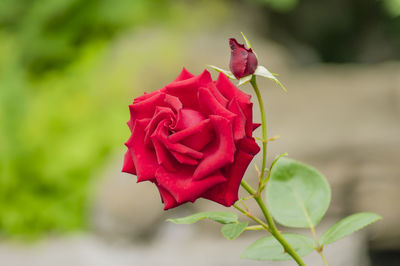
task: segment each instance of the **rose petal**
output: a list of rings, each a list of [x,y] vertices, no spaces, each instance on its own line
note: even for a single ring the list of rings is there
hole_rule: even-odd
[[[196,125],[187,128],[177,132],[173,134],[168,137],[171,143],[175,143],[179,142],[195,150],[200,151],[209,143],[216,137],[212,129],[210,118],[202,121]]]
[[[206,69],[203,73],[197,76],[187,79],[170,83],[161,90],[168,94],[178,97],[185,108],[191,108],[189,109],[199,110],[199,105],[197,97],[197,91],[200,86],[208,86],[212,81],[210,73]]]
[[[215,84],[217,88],[226,99],[231,100],[234,98],[240,103],[250,103],[250,100],[251,96],[245,93],[240,90],[222,73],[220,73],[217,80]]]
[[[132,121],[137,119],[150,118],[152,117],[154,113],[157,106],[164,106],[166,105],[164,100],[165,98],[165,94],[163,93],[158,92],[152,96],[151,97],[139,102],[135,102],[131,105],[129,105],[130,112],[131,118]]]
[[[161,200],[164,204],[164,210],[168,210],[168,209],[176,207],[179,205],[171,194],[166,190],[157,184],[155,183],[159,191],[161,198]]]
[[[246,133],[246,136],[251,137],[253,128],[252,123],[252,108],[253,104],[250,101],[251,96],[243,92],[236,87],[224,74],[220,73],[216,82],[216,86],[219,91],[229,100],[235,99],[238,103],[242,111],[246,118],[246,125],[245,129]]]
[[[203,153],[195,150],[182,144],[178,143],[172,143],[167,139],[165,139],[164,142],[163,142],[167,149],[169,149],[169,150],[189,156],[195,159],[199,159],[203,158]]]
[[[210,119],[212,124],[215,131],[216,139],[211,145],[206,147],[203,152],[204,156],[203,160],[201,161],[193,174],[193,179],[198,180],[203,179],[213,172],[228,164],[233,162],[235,150],[236,150],[234,142],[231,123],[225,118],[220,116],[212,115],[211,114]]]
[[[145,92],[144,93],[143,95],[136,98],[135,98],[133,102],[136,103],[140,102],[141,101],[145,100],[155,95],[155,94],[159,94],[160,92],[157,90],[149,93]]]
[[[136,120],[134,125],[132,134],[129,140],[125,144],[128,148],[133,160],[134,164],[136,167],[137,177],[137,181],[139,182],[151,180],[155,178],[155,170],[159,167],[156,156],[153,150],[148,149],[144,142],[145,129],[150,121],[149,119],[143,119],[139,120]]]
[[[171,154],[164,144],[164,140],[167,138],[168,132],[168,127],[162,123],[159,123],[157,127],[151,136],[151,141],[153,145],[156,155],[158,164],[161,165],[170,171],[177,171],[175,170],[180,167],[178,163]]]
[[[236,116],[234,120],[233,127],[234,140],[237,141],[245,137],[246,135],[245,128],[246,122],[246,118],[243,112],[235,99],[233,99],[229,102],[228,106],[228,110],[235,114],[236,114]]]
[[[224,176],[227,177],[228,181],[220,184],[207,191],[206,193],[201,196],[204,198],[209,199],[228,207],[235,203],[238,199],[238,192],[240,185],[241,181],[246,170],[253,157],[254,156],[240,150],[236,152],[234,163],[225,168],[223,172]]]
[[[192,165],[197,165],[198,163],[198,161],[190,157],[180,153],[174,151],[170,151],[174,156],[177,161],[183,164]]]
[[[159,167],[156,173],[156,178],[157,182],[160,186],[168,191],[176,200],[178,204],[181,204],[190,201],[194,202],[199,196],[212,187],[218,184],[226,181],[225,177],[221,173],[217,172],[212,174],[207,178],[202,180],[194,180],[192,176],[192,167],[183,167],[179,169],[177,173],[172,173],[166,170],[162,167]]]
[[[253,131],[257,129],[257,128],[261,126],[261,124],[259,123],[253,123],[252,125],[252,129]]]
[[[168,134],[168,128],[160,123],[157,128],[154,132],[152,136],[151,135],[155,147],[161,144],[166,151],[168,151],[168,154],[164,153],[163,156],[163,161],[169,160],[168,165],[175,167],[171,170],[168,166],[167,168],[172,171],[176,171],[174,169],[179,168],[178,164],[173,162],[174,157],[177,161],[182,163],[186,162],[191,165],[198,164],[193,161],[194,160],[203,158],[203,153],[192,149],[191,148],[179,143],[173,143],[169,141]],[[174,156],[179,154],[178,157]]]
[[[144,141],[147,146],[151,145],[150,137],[158,126],[160,124],[165,124],[165,123],[169,124],[173,124],[175,119],[175,116],[173,112],[170,108],[166,107],[156,106],[154,115],[145,130],[146,132],[145,136]]]
[[[245,138],[241,140],[240,140],[238,144],[239,149],[243,150],[243,151],[253,155],[256,155],[260,150],[260,148],[255,141],[254,138]]]
[[[211,92],[214,97],[222,106],[226,107],[229,101],[226,99],[216,87],[215,82],[212,82],[208,87],[210,92]]]
[[[207,88],[201,87],[198,91],[198,97],[201,108],[204,114],[211,115],[218,115],[227,119],[230,121],[234,121],[233,120],[236,116],[235,114],[231,112],[218,102],[216,99]]]
[[[195,126],[200,123],[205,119],[204,115],[198,111],[190,109],[184,109],[186,108],[182,109],[178,112],[177,120],[175,125],[172,129],[176,131],[178,131],[191,127]]]
[[[173,82],[181,81],[184,80],[189,79],[195,76],[192,74],[183,67],[182,71],[181,72],[175,79]]]
[[[178,112],[181,108],[182,110],[183,106],[178,97],[177,97],[170,95],[166,94],[165,97],[165,103],[166,103],[172,107],[175,112]]]
[[[131,174],[136,175],[136,169],[134,164],[133,161],[132,157],[129,151],[128,150],[125,154],[124,158],[124,162],[122,170],[122,172],[130,173]]]

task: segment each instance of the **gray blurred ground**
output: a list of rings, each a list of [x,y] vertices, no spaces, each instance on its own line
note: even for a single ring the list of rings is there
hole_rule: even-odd
[[[376,249],[400,249],[400,209],[396,205],[399,200],[400,176],[400,63],[391,62],[375,65],[315,65],[308,67],[298,67],[283,48],[266,41],[258,40],[250,31],[249,36],[262,64],[277,74],[290,92],[286,95],[269,80],[259,80],[266,103],[269,135],[282,135],[279,139],[269,145],[269,158],[287,151],[291,157],[314,166],[327,176],[333,190],[332,203],[325,221],[320,226],[319,233],[342,217],[358,211],[373,211],[382,215],[384,220],[352,236],[325,248],[325,253],[331,265],[368,266],[367,244]],[[260,238],[260,234],[246,233],[235,241],[225,240],[220,234],[218,224],[204,222],[189,226],[164,223],[165,218],[181,216],[197,211],[225,209],[204,200],[163,213],[156,189],[150,184],[135,184],[135,177],[120,173],[121,154],[103,174],[95,189],[92,207],[92,233],[62,238],[49,238],[35,246],[5,243],[0,243],[0,266],[35,266],[72,265],[77,266],[140,265],[205,265],[209,266],[240,265],[294,265],[293,262],[276,263],[247,261],[239,259],[241,252],[255,239]],[[239,36],[233,27],[223,32],[199,32],[185,37],[182,53],[184,64],[193,74],[198,74],[206,63],[221,66],[227,66],[229,55],[226,37]],[[308,265],[324,265],[316,253],[305,258]],[[126,41],[126,45],[146,40],[146,34],[158,35],[150,31]],[[150,80],[146,85],[155,89],[160,87],[169,80]],[[246,177],[251,184],[255,173],[250,167]],[[250,87],[244,86],[245,92],[251,93]]]

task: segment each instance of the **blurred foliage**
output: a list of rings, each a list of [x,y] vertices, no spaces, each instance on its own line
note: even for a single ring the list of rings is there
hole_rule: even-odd
[[[125,123],[129,117],[128,106],[132,98],[145,90],[140,84],[152,84],[152,81],[165,79],[179,72],[175,67],[171,68],[182,51],[180,39],[182,30],[192,30],[201,25],[213,26],[216,20],[210,19],[202,23],[205,12],[213,17],[223,17],[225,5],[209,0],[205,0],[198,4],[192,1],[158,0],[44,0],[40,1],[24,0],[1,0],[0,5],[0,237],[35,238],[45,233],[61,233],[85,228],[88,224],[93,177],[97,175],[113,154],[122,155],[125,149],[122,143],[128,139],[129,131]],[[152,32],[153,24],[157,30]]]
[[[104,0],[44,0],[40,1],[22,0],[2,0],[0,4],[0,27],[7,32],[11,32],[18,41],[21,61],[25,67],[35,74],[39,74],[45,70],[65,65],[74,60],[82,47],[90,42],[110,39],[120,30],[131,25],[137,25],[168,15],[168,0],[120,0],[116,1]]]
[[[386,10],[391,16],[396,17],[400,16],[400,0],[383,0],[384,2],[383,1]]]
[[[62,232],[83,228],[86,222],[90,178],[94,172],[117,147],[121,150],[123,140],[126,134],[124,125],[127,109],[128,89],[132,87],[132,72],[135,66],[135,59],[140,58],[139,51],[133,50],[137,54],[126,55],[117,63],[110,59],[108,44],[111,38],[125,29],[131,30],[145,23],[170,16],[167,0],[129,0],[117,1],[95,0],[45,0],[41,1],[19,0],[1,0],[0,5],[0,236],[37,236],[44,232]],[[128,59],[128,64],[122,62]]]
[[[363,62],[372,63],[387,60],[400,59],[400,0],[282,0],[250,0],[264,7],[265,19],[269,30],[268,35],[292,50],[293,54],[300,62],[305,63],[309,61],[340,62]],[[315,59],[304,58],[306,54],[311,55]],[[261,31],[265,29],[264,24],[262,23]]]
[[[297,5],[299,1],[300,0],[255,0],[262,4],[264,4],[273,10],[280,12],[288,12],[294,9]]]

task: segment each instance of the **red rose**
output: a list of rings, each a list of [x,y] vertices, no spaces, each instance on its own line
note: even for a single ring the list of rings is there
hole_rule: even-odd
[[[250,75],[254,73],[258,65],[258,61],[256,56],[253,52],[251,48],[247,49],[245,47],[243,44],[239,44],[234,38],[230,38],[229,41],[230,49],[231,47],[230,69],[234,76],[238,79]]]
[[[137,182],[152,181],[158,188],[166,210],[180,205],[186,202],[193,202],[199,198],[205,198],[230,207],[238,198],[238,191],[243,175],[254,155],[258,153],[259,148],[252,136],[252,132],[255,127],[252,122],[252,104],[250,100],[250,95],[245,94],[233,85],[224,74],[220,74],[217,80],[213,81],[207,69],[202,74],[195,76],[183,69],[180,75],[171,83],[161,89],[134,99],[133,104],[129,106],[131,119],[127,122],[132,134],[126,145],[129,149],[125,155],[124,164],[122,171],[137,175]]]

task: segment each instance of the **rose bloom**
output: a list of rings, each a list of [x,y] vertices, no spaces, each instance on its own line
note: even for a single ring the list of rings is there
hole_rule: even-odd
[[[130,106],[130,119],[127,123],[131,131],[131,136],[125,144],[128,149],[125,155],[124,163],[122,171],[136,175],[138,182],[148,181],[152,182],[157,186],[166,210],[180,205],[187,202],[193,202],[199,198],[209,199],[225,206],[231,206],[238,198],[238,190],[244,174],[254,155],[259,152],[259,148],[252,136],[252,130],[258,126],[252,123],[252,104],[250,100],[250,95],[245,94],[232,84],[225,75],[220,74],[217,80],[213,81],[209,72],[205,70],[202,74],[195,76],[183,69],[179,76],[171,83],[163,88],[136,98]]]

